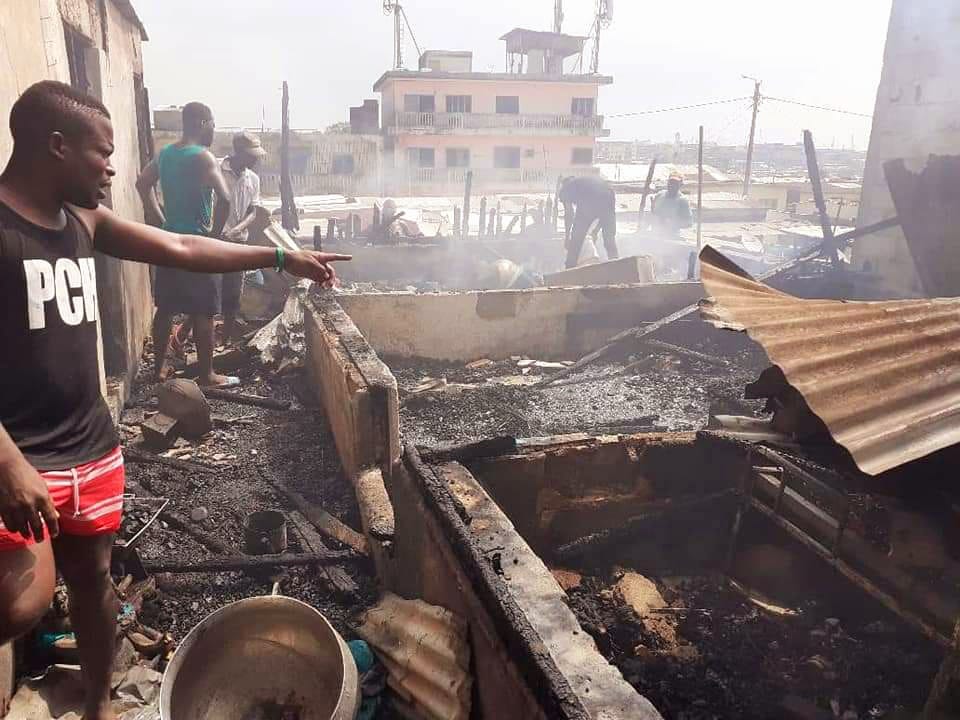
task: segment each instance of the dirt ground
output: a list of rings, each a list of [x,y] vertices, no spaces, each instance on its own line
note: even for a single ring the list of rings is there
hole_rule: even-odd
[[[259,510],[289,510],[269,480],[279,479],[356,530],[361,526],[351,484],[343,475],[332,437],[321,409],[303,404],[310,399],[301,374],[277,378],[252,363],[239,371],[244,380],[243,392],[292,402],[290,410],[271,410],[212,399],[213,417],[235,419],[235,423],[215,422],[215,430],[202,440],[185,443],[176,458],[215,467],[215,473],[185,471],[160,465],[128,461],[128,480],[132,491],[171,499],[170,510],[189,519],[194,510],[207,517],[191,524],[242,554],[243,548],[242,522],[246,514]],[[208,614],[237,599],[271,593],[273,580],[279,581],[282,593],[308,603],[320,610],[343,636],[352,640],[351,625],[357,615],[375,602],[377,595],[373,566],[366,560],[344,562],[342,567],[356,583],[359,590],[345,595],[332,586],[320,569],[312,567],[290,568],[268,576],[252,576],[240,573],[159,573],[157,596],[146,603],[140,620],[156,629],[171,633],[177,641]],[[145,533],[137,547],[143,561],[210,559],[214,554],[196,540],[161,519]],[[127,446],[137,446],[139,432],[133,425],[155,408],[152,383],[138,382],[122,419]],[[288,527],[291,554],[310,550],[293,528]],[[325,539],[328,550],[345,549],[335,541]],[[148,377],[146,366],[140,377]]]
[[[866,614],[832,617],[831,609],[812,600],[795,609],[795,614],[783,615],[763,609],[716,577],[652,577],[668,607],[639,617],[614,586],[618,576],[608,578],[585,576],[578,587],[569,591],[569,603],[586,631],[595,639],[602,653],[623,672],[625,678],[657,707],[667,720],[850,718],[868,719],[913,717],[921,709],[942,656],[935,646],[896,622]]]

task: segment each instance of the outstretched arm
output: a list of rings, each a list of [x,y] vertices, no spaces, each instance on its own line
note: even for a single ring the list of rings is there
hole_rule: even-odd
[[[201,236],[175,234],[123,219],[101,205],[96,211],[77,210],[91,229],[95,245],[98,250],[118,258],[206,273],[232,272],[273,267],[278,256],[274,248],[236,244]],[[297,276],[307,278],[327,286],[333,285],[337,278],[331,262],[350,260],[352,256],[300,250],[286,253],[284,269]]]
[[[159,180],[159,170],[157,160],[153,159],[142,171],[136,181],[136,188],[142,200],[146,222],[160,228],[165,222],[164,214],[159,203],[155,188]]]

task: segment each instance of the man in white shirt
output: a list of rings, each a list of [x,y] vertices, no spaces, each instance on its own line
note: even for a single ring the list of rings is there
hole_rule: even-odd
[[[224,228],[223,239],[234,243],[247,243],[249,228],[256,218],[256,207],[260,201],[260,179],[254,171],[261,159],[267,154],[258,138],[250,133],[240,132],[233,136],[233,153],[222,161],[221,169],[230,193],[230,206],[229,215]],[[224,343],[233,340],[243,287],[244,273],[223,274],[222,295],[222,310],[224,321],[223,333]]]

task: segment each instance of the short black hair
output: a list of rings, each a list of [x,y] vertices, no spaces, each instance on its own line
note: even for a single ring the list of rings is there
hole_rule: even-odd
[[[212,110],[205,104],[198,102],[190,102],[183,107],[182,114],[182,122],[184,130],[189,132],[200,130],[204,122],[212,120],[213,116]]]
[[[87,94],[61,82],[46,80],[31,85],[13,105],[10,114],[10,128],[15,144],[33,145],[46,142],[52,133],[60,132],[65,136],[75,138],[88,131],[91,119],[98,116],[110,120],[110,114],[101,102]]]

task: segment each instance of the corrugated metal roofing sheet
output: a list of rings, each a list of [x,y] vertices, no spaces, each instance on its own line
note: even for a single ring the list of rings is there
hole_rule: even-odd
[[[466,622],[453,612],[418,600],[406,600],[387,592],[379,604],[367,612],[357,632],[371,646],[388,670],[390,687],[418,716],[432,720],[467,720],[470,716],[472,681]]]
[[[757,282],[709,246],[702,252],[702,280],[710,297],[701,303],[702,316],[717,327],[744,331],[763,347],[772,363],[781,369],[788,383],[800,392],[811,411],[825,423],[835,441],[849,451],[861,471],[875,475],[960,442],[960,298],[865,302],[798,299]]]

